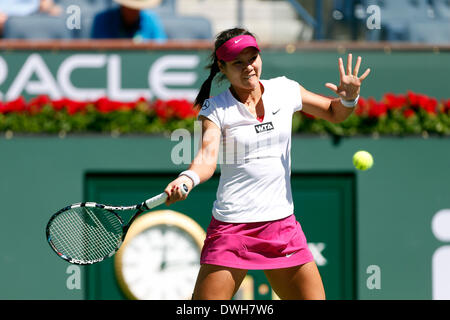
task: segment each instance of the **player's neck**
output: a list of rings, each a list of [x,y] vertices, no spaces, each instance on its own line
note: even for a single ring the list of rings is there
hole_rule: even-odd
[[[234,88],[236,87],[230,86],[230,91],[235,98],[239,101],[245,105],[249,106],[253,106],[257,104],[260,100],[264,91],[264,89],[263,85],[259,82],[259,86],[258,86],[254,89]]]

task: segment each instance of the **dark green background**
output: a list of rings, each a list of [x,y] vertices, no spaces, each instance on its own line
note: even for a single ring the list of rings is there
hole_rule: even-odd
[[[365,137],[344,139],[337,145],[329,138],[294,136],[292,143],[292,169],[293,175],[354,176],[355,234],[344,232],[349,236],[355,236],[355,268],[353,273],[355,284],[355,299],[431,299],[431,258],[435,250],[445,244],[435,238],[431,229],[432,217],[441,209],[450,208],[450,140],[443,138],[386,138],[374,139]],[[0,299],[86,299],[88,287],[83,283],[81,290],[69,290],[66,286],[68,264],[56,256],[50,249],[45,239],[45,226],[51,214],[63,206],[82,200],[85,196],[86,173],[125,173],[168,174],[174,177],[188,166],[172,164],[170,157],[171,149],[178,142],[162,136],[141,136],[112,138],[107,136],[69,136],[64,139],[53,137],[14,137],[10,139],[0,138],[0,189],[2,225],[0,259]],[[351,161],[353,153],[362,148],[374,154],[375,166],[367,172],[355,171]],[[381,272],[381,289],[369,290],[365,284],[370,275],[365,272],[370,265],[379,265]],[[210,210],[205,210],[198,218],[203,227],[210,216]],[[324,228],[331,226],[339,219],[323,219]],[[296,196],[304,186],[294,183],[293,189]],[[311,230],[308,241],[315,241],[315,231]],[[303,205],[296,200],[296,215]],[[303,226],[309,229],[306,219]],[[336,290],[343,290],[339,284]]]

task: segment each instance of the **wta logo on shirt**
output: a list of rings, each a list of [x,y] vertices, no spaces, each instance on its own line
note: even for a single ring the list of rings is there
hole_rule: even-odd
[[[266,122],[268,123],[264,123],[256,125],[255,126],[256,133],[261,133],[269,131],[274,130],[274,126],[273,126],[272,122]]]

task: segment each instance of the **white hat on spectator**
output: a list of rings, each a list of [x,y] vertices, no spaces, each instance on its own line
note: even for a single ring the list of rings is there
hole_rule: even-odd
[[[123,6],[128,7],[134,9],[145,9],[154,7],[158,6],[161,2],[161,0],[113,0],[117,3]]]

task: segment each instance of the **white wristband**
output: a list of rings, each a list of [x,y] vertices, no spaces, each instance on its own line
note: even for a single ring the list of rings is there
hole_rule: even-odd
[[[345,107],[352,108],[356,106],[358,102],[359,98],[359,94],[354,100],[349,100],[351,101],[345,100],[341,98],[340,99],[341,104]]]
[[[194,187],[200,183],[200,179],[198,175],[195,171],[191,170],[187,170],[180,173],[179,176],[183,175],[188,177],[189,178],[193,181],[193,187]]]

